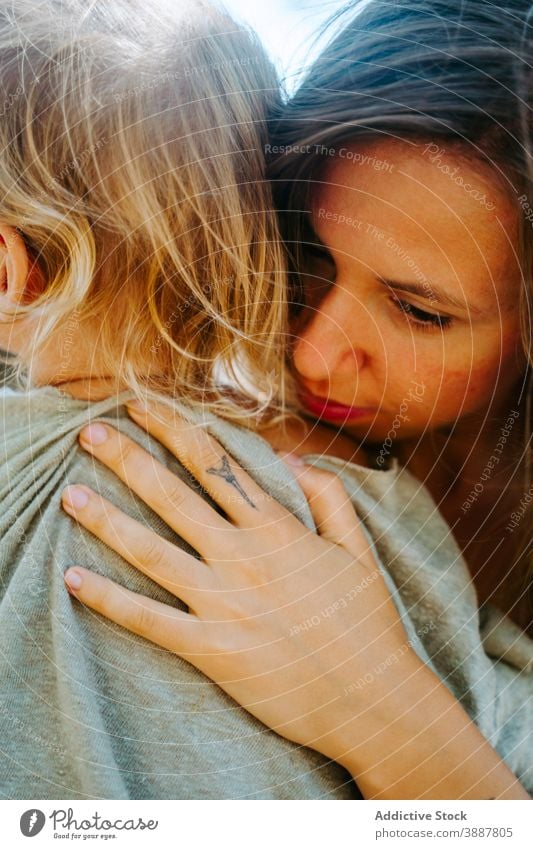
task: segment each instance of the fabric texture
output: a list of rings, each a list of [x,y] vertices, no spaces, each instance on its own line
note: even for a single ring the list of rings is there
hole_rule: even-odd
[[[190,548],[112,474],[78,447],[77,436],[86,422],[99,419],[125,432],[188,483],[192,479],[174,457],[130,420],[123,405],[130,393],[96,403],[76,400],[50,387],[22,393],[7,387],[0,390],[1,427],[0,486],[0,796],[4,798],[111,799],[359,799],[359,790],[346,771],[314,751],[292,744],[265,727],[187,662],[118,627],[73,600],[64,589],[63,574],[70,565],[84,565],[134,591],[178,607],[181,603],[81,528],[61,510],[59,497],[67,484],[86,483],[136,519],[190,552]],[[494,610],[482,609],[480,618],[466,565],[428,493],[404,469],[370,470],[336,459],[310,455],[309,461],[341,474],[376,549],[386,579],[414,650],[438,673],[529,791],[533,790],[531,719],[533,642]],[[306,500],[290,472],[264,440],[249,431],[210,416],[205,420],[210,431],[265,489],[310,527],[314,527]],[[186,417],[199,419],[184,407]]]

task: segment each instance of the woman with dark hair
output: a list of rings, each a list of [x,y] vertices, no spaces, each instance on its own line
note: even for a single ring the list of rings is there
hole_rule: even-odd
[[[316,62],[292,99],[272,121],[271,172],[293,265],[294,314],[291,365],[303,411],[364,444],[366,461],[309,457],[329,472],[288,461],[311,506],[318,537],[265,494],[213,439],[160,410],[130,413],[177,456],[226,514],[222,525],[214,510],[206,525],[191,527],[195,503],[156,462],[112,430],[84,433],[82,446],[126,480],[205,560],[197,565],[85,488],[85,507],[76,508],[67,492],[64,507],[83,525],[189,605],[188,615],[154,605],[79,567],[66,573],[69,590],[82,602],[191,661],[279,734],[322,752],[347,767],[367,798],[526,798],[533,785],[530,742],[533,647],[530,638],[530,501],[531,349],[530,4],[513,0],[503,9],[486,2],[368,2],[360,6]],[[293,452],[310,450],[296,430],[282,432],[263,432],[274,445]],[[513,783],[497,751],[524,785]],[[268,490],[264,475],[256,464],[254,475]],[[295,512],[289,493],[277,495]]]
[[[531,353],[533,250],[531,171],[531,3],[511,0],[502,8],[490,2],[418,1],[411,3],[368,3],[324,51],[273,127],[274,144],[286,154],[277,157],[271,168],[287,242],[295,258],[299,314],[292,326],[294,341],[291,360],[303,409],[365,444],[379,466],[393,455],[428,487],[462,547],[483,602],[490,597],[525,629],[532,627],[532,511],[521,511],[521,502],[531,488]],[[425,388],[397,428],[393,426],[412,379]]]

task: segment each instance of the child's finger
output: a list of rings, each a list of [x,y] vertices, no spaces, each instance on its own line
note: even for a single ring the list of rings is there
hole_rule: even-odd
[[[184,657],[191,656],[202,651],[201,642],[204,624],[194,615],[181,611],[129,590],[104,577],[84,568],[76,566],[65,572],[65,583],[70,593],[82,603],[119,625],[136,634],[150,640],[158,645]]]
[[[341,480],[336,474],[308,465],[290,465],[308,501],[317,528],[321,536],[336,544],[340,544],[356,557],[360,557],[369,551],[369,545],[352,503]]]
[[[133,440],[106,424],[96,422],[84,428],[79,437],[81,446],[109,468],[177,533],[202,555],[208,555],[213,550],[219,550],[221,545],[220,532],[231,529],[229,523],[197,493]]]
[[[201,594],[209,588],[209,570],[205,564],[158,536],[155,532],[136,521],[108,501],[85,486],[69,486],[62,493],[62,507],[82,525],[131,564],[174,595],[180,598],[190,607],[195,608],[201,599]]]
[[[290,514],[276,500],[271,498],[239,465],[207,431],[203,426],[190,423],[163,404],[150,404],[149,409],[138,408],[128,403],[128,411],[132,418],[172,452],[235,523],[243,527],[253,527],[260,523],[278,520]]]

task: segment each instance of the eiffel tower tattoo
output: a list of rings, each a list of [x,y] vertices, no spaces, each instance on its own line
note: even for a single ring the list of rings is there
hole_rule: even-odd
[[[248,504],[255,509],[258,509],[248,496],[236,478],[230,467],[227,455],[223,455],[221,462],[221,466],[217,468],[213,467],[206,469],[206,472],[220,477],[227,481],[230,485],[235,487],[239,493]]]

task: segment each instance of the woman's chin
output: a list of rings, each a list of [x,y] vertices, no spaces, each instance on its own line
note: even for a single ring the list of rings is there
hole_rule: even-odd
[[[373,421],[348,422],[342,428],[343,432],[348,434],[359,442],[389,449],[390,454],[394,454],[394,447],[400,442],[417,436],[418,432],[408,425],[398,426],[398,421],[389,416],[381,418],[378,414]]]

